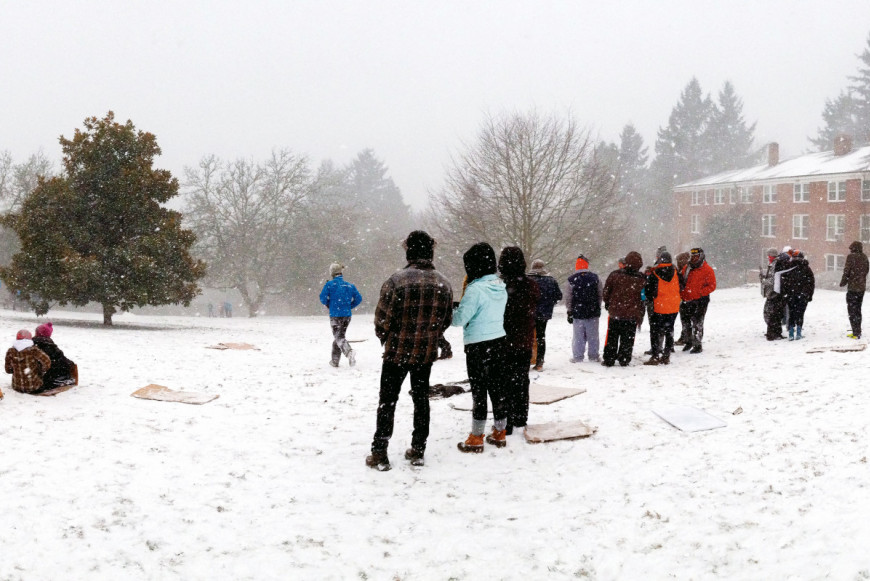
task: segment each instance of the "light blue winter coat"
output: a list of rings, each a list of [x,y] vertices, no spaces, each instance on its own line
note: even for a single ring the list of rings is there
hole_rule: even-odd
[[[458,307],[454,310],[452,326],[461,326],[464,330],[464,345],[492,340],[506,335],[503,324],[505,307],[507,302],[507,293],[505,285],[495,274],[489,274],[473,281],[468,285]]]
[[[345,281],[341,275],[338,275],[325,284],[320,294],[320,302],[329,308],[329,317],[351,317],[351,310],[361,303],[362,297],[354,285]]]

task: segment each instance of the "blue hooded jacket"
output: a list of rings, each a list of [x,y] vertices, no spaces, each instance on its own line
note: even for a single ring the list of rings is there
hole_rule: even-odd
[[[325,284],[320,294],[320,302],[329,308],[329,317],[350,317],[352,309],[359,305],[362,301],[362,297],[354,285],[345,281],[341,275],[338,275]]]

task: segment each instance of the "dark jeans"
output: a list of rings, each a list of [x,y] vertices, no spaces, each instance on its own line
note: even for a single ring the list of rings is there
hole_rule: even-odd
[[[472,418],[477,421],[485,421],[487,417],[487,395],[491,401],[494,420],[504,420],[507,415],[505,396],[504,375],[505,341],[503,337],[498,339],[466,345],[465,349],[467,370],[469,377],[473,401]],[[530,353],[525,361],[527,367],[530,359]]]
[[[681,302],[679,310],[679,319],[681,323],[681,333],[679,339],[680,343],[686,343],[690,341],[689,328],[689,324],[686,312],[685,302]]]
[[[688,330],[689,342],[694,347],[700,347],[702,343],[704,331],[704,321],[709,302],[709,297],[703,297],[696,300],[686,302],[686,312],[689,325],[689,332]]]
[[[531,356],[531,350],[514,349],[508,348],[505,352],[505,357],[503,369],[505,377],[505,392],[508,426],[519,427],[524,427],[527,423],[529,407],[529,363]]]
[[[345,337],[346,330],[352,317],[330,317],[330,323],[334,337],[332,348],[332,362],[338,363],[343,352],[347,356],[351,350],[351,348]]]
[[[847,291],[846,296],[847,310],[850,324],[852,329],[852,333],[857,336],[861,336],[862,332],[862,305],[864,296],[864,292],[856,291]]]
[[[536,357],[535,364],[543,366],[546,348],[546,341],[545,337],[548,320],[544,319],[535,319],[536,345]],[[531,358],[531,352],[529,355],[529,361]]]
[[[790,330],[796,327],[802,327],[804,322],[804,315],[808,305],[808,300],[803,297],[797,297],[791,296],[787,298],[788,310],[788,319],[787,328]]]
[[[782,321],[785,311],[786,300],[781,296],[777,296],[766,299],[764,307],[764,319],[767,325],[766,336],[769,339],[782,336]]]
[[[612,364],[617,360],[623,365],[627,365],[631,360],[637,325],[636,320],[620,320],[609,317],[606,338],[603,353],[603,361],[607,364]]]
[[[650,332],[652,355],[654,357],[658,357],[662,355],[669,357],[674,345],[674,326],[678,313],[666,314],[662,314],[654,312],[650,314]]]
[[[411,380],[411,395],[414,406],[413,429],[411,447],[420,452],[425,452],[427,438],[429,434],[430,412],[428,395],[430,375],[432,364],[402,366],[385,360],[382,365],[379,402],[376,429],[371,448],[373,452],[386,452],[393,432],[395,409],[404,379],[410,372]]]

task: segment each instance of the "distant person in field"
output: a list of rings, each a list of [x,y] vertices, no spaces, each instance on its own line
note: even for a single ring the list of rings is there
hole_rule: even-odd
[[[558,283],[545,269],[545,264],[543,260],[537,259],[532,262],[531,269],[528,275],[538,286],[540,294],[535,313],[535,355],[534,368],[537,372],[543,370],[546,348],[546,331],[549,320],[552,319],[554,306],[561,300],[563,296]]]
[[[785,338],[782,334],[782,323],[785,300],[781,293],[775,291],[776,272],[784,269],[783,260],[779,260],[780,255],[775,247],[767,250],[768,263],[767,268],[759,274],[762,295],[765,299],[763,315],[766,326],[766,339],[772,341]]]
[[[657,263],[649,272],[644,288],[644,295],[648,303],[652,308],[649,316],[651,351],[651,357],[644,365],[666,365],[670,363],[670,354],[673,350],[674,338],[674,326],[679,310],[681,302],[679,280],[669,252],[663,249],[657,259]]]
[[[37,394],[44,390],[43,383],[43,377],[52,364],[50,358],[33,343],[31,333],[27,330],[19,330],[14,343],[7,351],[5,361],[5,372],[12,375],[12,388],[16,391],[28,394]]]
[[[53,326],[51,322],[37,326],[33,343],[50,358],[51,362],[50,368],[43,377],[43,382],[46,389],[68,385],[74,385],[77,381],[77,369],[74,363],[64,355],[63,351],[56,345],[52,338]]]
[[[815,277],[807,259],[801,251],[794,249],[790,261],[792,267],[781,275],[781,289],[788,306],[788,319],[787,324],[789,340],[799,340],[803,338],[802,329],[804,321],[804,315],[808,305],[812,300],[815,287]]]
[[[332,263],[329,268],[330,279],[324,286],[320,294],[320,302],[329,309],[330,323],[334,338],[330,366],[338,367],[342,353],[346,356],[351,367],[355,365],[355,355],[350,345],[345,338],[346,331],[351,321],[352,310],[362,302],[362,298],[356,287],[343,279],[343,270],[344,266],[339,263]]]
[[[376,426],[370,454],[366,459],[366,466],[382,471],[390,469],[387,449],[393,432],[395,409],[404,379],[410,374],[411,394],[414,407],[413,428],[410,448],[405,451],[405,458],[413,465],[422,467],[429,433],[430,412],[429,401],[430,374],[433,362],[438,358],[439,342],[452,320],[453,295],[450,283],[433,265],[435,241],[425,231],[412,231],[404,242],[407,266],[393,275],[383,284],[375,314],[375,331],[384,348]]]
[[[843,273],[840,283],[840,287],[847,286],[846,299],[848,316],[852,332],[846,335],[850,338],[859,339],[862,333],[862,307],[866,286],[866,281],[870,264],[868,264],[868,258],[863,251],[863,244],[859,241],[853,241],[849,247],[850,253],[846,259]]]
[[[600,342],[599,338],[600,328],[601,305],[603,298],[603,284],[598,275],[590,270],[588,259],[581,253],[575,263],[575,272],[568,278],[564,292],[568,323],[572,325],[573,330],[571,363],[581,363],[588,352],[589,361],[600,361]]]
[[[684,302],[689,326],[689,341],[684,345],[683,350],[695,354],[702,352],[702,343],[704,332],[704,323],[709,301],[709,295],[716,290],[716,280],[715,273],[710,265],[706,262],[704,250],[700,248],[693,248],[690,252],[690,258],[688,263],[681,274],[683,280],[681,293],[681,297]]]
[[[617,360],[622,367],[630,364],[637,329],[644,316],[644,305],[641,299],[641,295],[646,279],[640,270],[643,266],[643,260],[639,252],[631,251],[620,262],[624,267],[610,273],[605,283],[603,291],[603,301],[609,315],[602,365],[612,367]]]

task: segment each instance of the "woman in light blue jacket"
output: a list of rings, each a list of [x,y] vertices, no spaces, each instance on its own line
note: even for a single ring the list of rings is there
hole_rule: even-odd
[[[503,323],[507,294],[505,285],[496,276],[496,256],[492,247],[483,241],[472,246],[463,256],[468,283],[461,301],[454,312],[452,325],[463,327],[467,369],[471,387],[473,403],[471,432],[466,441],[458,444],[459,451],[482,453],[487,414],[487,394],[492,402],[494,421],[492,434],[486,437],[487,442],[498,447],[504,447],[507,413],[503,379],[502,375],[505,333]]]

